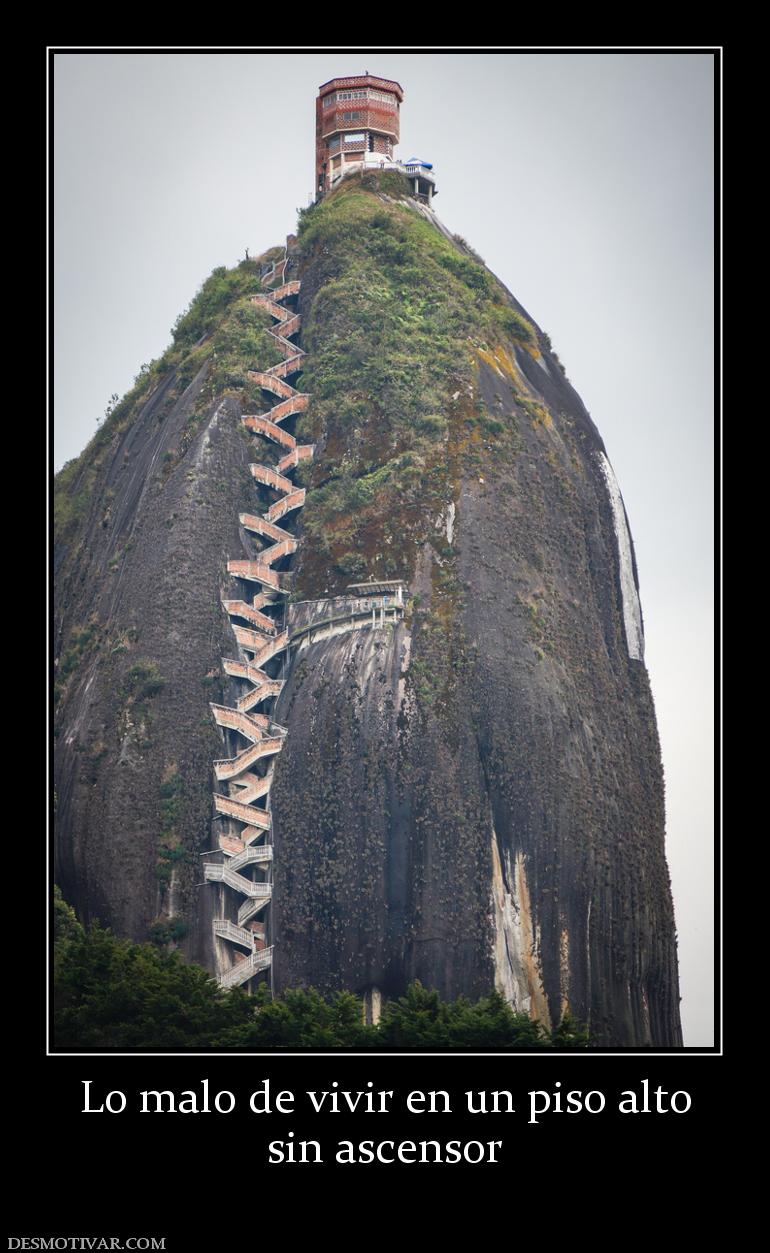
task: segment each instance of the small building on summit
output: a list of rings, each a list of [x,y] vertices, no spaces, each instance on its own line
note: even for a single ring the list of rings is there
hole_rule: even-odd
[[[436,192],[431,163],[415,159],[405,164],[395,161],[394,152],[399,141],[400,105],[403,100],[403,90],[398,82],[368,74],[332,79],[320,87],[316,103],[316,153],[315,196],[319,201],[344,175],[363,169],[395,169],[407,175],[413,183],[415,197],[429,204]]]

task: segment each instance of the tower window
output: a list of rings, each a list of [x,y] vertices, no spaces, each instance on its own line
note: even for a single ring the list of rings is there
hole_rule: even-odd
[[[393,94],[374,89],[369,89],[368,95],[370,100],[383,102],[395,107],[397,103],[396,97]]]

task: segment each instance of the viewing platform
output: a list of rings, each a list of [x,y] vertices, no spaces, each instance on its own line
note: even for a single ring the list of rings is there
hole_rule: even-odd
[[[438,194],[435,175],[431,163],[414,160],[405,162],[383,159],[375,153],[364,153],[362,159],[345,161],[337,173],[332,175],[330,187],[336,186],[344,178],[354,173],[388,171],[394,171],[405,175],[412,182],[415,198],[430,206],[433,198]]]
[[[408,592],[407,585],[400,579],[351,584],[343,595],[316,600],[300,601],[288,604],[286,608],[285,629],[289,647],[302,649],[317,639],[353,630],[382,628],[394,625],[404,617]]]

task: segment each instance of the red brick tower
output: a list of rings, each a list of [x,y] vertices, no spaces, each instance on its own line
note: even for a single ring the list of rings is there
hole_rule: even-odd
[[[367,74],[359,76],[332,79],[320,87],[316,105],[316,168],[315,193],[317,198],[322,197],[350,166],[373,165],[376,169],[384,162],[393,162],[393,151],[399,140],[399,109],[404,94],[398,82]]]

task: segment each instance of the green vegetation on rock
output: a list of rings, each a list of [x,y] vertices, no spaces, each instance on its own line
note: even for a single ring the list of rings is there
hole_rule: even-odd
[[[175,764],[165,770],[160,789],[161,813],[161,828],[157,854],[156,875],[161,887],[161,895],[165,894],[172,877],[174,867],[177,863],[189,859],[189,854],[182,844],[178,826],[182,811],[183,789],[182,778]]]
[[[299,235],[303,262],[313,270],[311,304],[303,325],[303,344],[309,359],[300,384],[313,398],[307,417],[299,424],[302,437],[325,441],[309,474],[310,494],[302,522],[314,554],[303,553],[300,580],[308,595],[328,585],[330,566],[346,577],[351,566],[379,577],[407,577],[413,568],[415,545],[429,532],[432,518],[453,495],[459,460],[471,456],[474,442],[515,436],[515,419],[500,415],[492,426],[473,390],[476,347],[485,349],[507,339],[531,346],[538,337],[534,327],[514,308],[494,276],[464,248],[450,239],[395,194],[410,194],[401,175],[392,175],[387,190],[377,175],[350,178],[317,205],[302,214]]]
[[[54,535],[57,545],[70,541],[88,512],[102,470],[118,447],[119,438],[132,424],[141,409],[162,386],[165,390],[157,421],[162,422],[199,371],[208,365],[206,383],[179,448],[166,452],[163,469],[166,474],[175,466],[194,436],[204,413],[219,392],[246,388],[246,369],[264,369],[282,359],[266,329],[273,323],[267,311],[249,304],[248,297],[263,289],[258,278],[263,264],[283,251],[274,248],[261,257],[242,262],[230,269],[224,266],[215,268],[172,329],[172,343],[158,359],[142,366],[131,389],[120,399],[114,394],[93,438],[81,454],[63,467],[54,481]]]
[[[165,685],[165,681],[156,662],[149,658],[138,658],[131,666],[126,673],[121,692],[126,701],[136,705],[157,695]]]
[[[58,703],[66,689],[69,677],[78,669],[85,657],[89,655],[92,650],[98,648],[100,643],[98,624],[93,616],[86,626],[75,627],[70,631],[66,646],[58,662],[54,691],[54,702]]]

